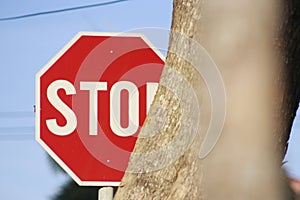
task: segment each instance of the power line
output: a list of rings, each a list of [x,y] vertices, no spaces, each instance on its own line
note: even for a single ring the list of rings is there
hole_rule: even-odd
[[[75,7],[68,8],[56,10],[41,12],[28,14],[16,16],[3,18],[0,18],[0,21],[5,21],[21,19],[38,16],[42,15],[46,15],[51,14],[64,12],[77,10],[89,8],[102,6],[114,4],[124,2],[129,0],[113,0],[115,1],[111,1],[102,3],[88,5]]]
[[[0,112],[0,119],[9,118],[23,118],[34,117],[35,115],[36,114],[32,111],[9,111],[7,112]]]
[[[30,140],[34,140],[34,131],[35,127],[33,126],[25,126],[21,127],[21,126],[19,127],[0,127],[0,141],[19,141]]]
[[[0,137],[0,141],[21,141],[30,140],[34,140],[34,134],[1,134]]]
[[[35,128],[34,126],[21,126],[19,127],[0,127],[0,136],[3,135],[11,133],[29,133],[34,132]]]

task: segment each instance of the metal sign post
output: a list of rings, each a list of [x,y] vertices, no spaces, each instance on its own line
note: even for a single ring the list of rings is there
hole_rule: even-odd
[[[98,200],[113,200],[113,187],[103,187],[99,189],[98,196]]]

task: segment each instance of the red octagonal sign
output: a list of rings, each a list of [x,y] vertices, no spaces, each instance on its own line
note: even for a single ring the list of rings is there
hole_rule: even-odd
[[[36,139],[42,146],[79,185],[96,186],[117,186],[121,180],[127,167],[130,155],[133,150],[139,131],[145,119],[149,107],[153,99],[164,64],[164,58],[149,42],[144,36],[137,34],[95,33],[79,33],[45,66],[36,74]]]

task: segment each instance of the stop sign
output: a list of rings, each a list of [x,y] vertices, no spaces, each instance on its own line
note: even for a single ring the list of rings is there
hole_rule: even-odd
[[[153,99],[164,64],[164,58],[150,43],[143,35],[135,34],[97,33],[79,33],[47,64],[36,74],[36,138],[39,143],[79,185],[94,186],[118,186],[128,165],[130,155],[133,150],[139,131],[144,121],[150,105]]]

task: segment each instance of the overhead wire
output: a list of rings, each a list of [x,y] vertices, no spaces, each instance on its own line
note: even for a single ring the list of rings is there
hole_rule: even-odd
[[[10,17],[0,18],[0,21],[6,21],[22,19],[32,17],[38,16],[51,14],[64,12],[78,10],[90,8],[95,7],[105,6],[108,5],[115,4],[127,1],[130,1],[128,0],[116,0],[107,2],[100,3],[87,5],[75,7],[61,9],[49,11],[40,12],[28,14],[16,16]]]
[[[1,134],[0,137],[0,141],[23,141],[34,140],[34,134],[29,134],[30,133],[26,134]]]
[[[0,119],[7,118],[25,118],[34,117],[35,115],[36,114],[32,111],[8,111],[6,112],[0,112]]]
[[[130,0],[115,0],[113,1],[106,2],[100,3],[87,5],[75,7],[61,9],[48,11],[34,13],[9,17],[0,18],[0,21],[8,21],[21,19],[39,16],[65,12],[78,10],[90,8],[95,7],[99,7],[124,2]],[[29,134],[34,132],[34,127],[26,126],[24,127],[0,127],[0,141],[22,140],[26,140],[34,138],[34,134]],[[11,112],[0,112],[0,119],[7,118],[21,118],[34,117],[34,112],[22,111],[15,111]],[[16,132],[19,132],[17,135]],[[21,135],[20,133],[21,131],[22,133]],[[15,133],[13,134],[10,133]]]
[[[33,126],[16,126],[11,127],[0,127],[0,136],[3,133],[7,134],[12,133],[21,132],[23,133],[34,132],[34,128],[36,127]]]
[[[0,141],[25,140],[34,139],[34,133],[35,127],[33,126],[18,126],[14,127],[15,126],[11,127],[0,127]]]
[[[4,127],[0,127],[0,141],[16,141],[33,140],[34,138],[34,133],[35,127],[33,126],[6,126]],[[7,111],[3,112],[0,112],[0,119],[7,119],[12,120],[20,118],[30,118],[34,117],[35,113],[32,111]]]

